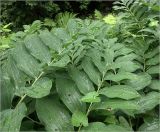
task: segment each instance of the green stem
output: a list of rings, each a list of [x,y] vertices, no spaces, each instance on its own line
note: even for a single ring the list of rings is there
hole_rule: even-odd
[[[40,122],[38,122],[27,116],[25,117],[27,118],[33,122],[37,124],[42,125]]]
[[[132,125],[131,118],[129,115],[129,124],[132,129]]]
[[[40,78],[44,73],[43,70],[39,75],[34,81],[31,86],[35,86],[34,85]],[[27,95],[28,94],[24,94],[19,101],[16,106],[16,107],[24,100]],[[54,58],[49,64],[48,62],[48,66],[50,66],[51,63],[54,62]],[[58,54],[60,55],[64,50],[64,49]]]
[[[98,87],[98,88],[96,92],[99,93],[99,91],[104,81],[104,79],[105,73],[103,73],[102,79],[99,84]],[[93,104],[93,102],[91,102],[89,106],[87,111],[86,116],[88,116],[91,110],[91,108]],[[81,124],[78,129],[78,132],[80,132],[82,125],[83,124]]]
[[[44,73],[45,72],[41,72],[39,75],[34,81],[31,86],[35,86],[34,85]],[[21,103],[25,98],[27,95],[28,94],[24,94],[19,101],[16,106],[17,107],[20,103],[21,105]]]

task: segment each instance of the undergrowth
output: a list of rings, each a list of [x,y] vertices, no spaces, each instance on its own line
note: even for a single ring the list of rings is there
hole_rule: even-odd
[[[160,97],[159,92],[160,88],[159,75],[159,19],[157,7],[157,1],[148,2],[139,0],[122,0],[115,3],[114,9],[120,14],[112,16],[114,23],[108,23],[107,16],[104,21],[101,15],[100,20],[92,20],[88,19],[82,20],[77,18],[72,14],[66,18],[61,14],[57,17],[57,21],[53,22],[48,19],[43,23],[40,21],[36,21],[31,25],[24,26],[25,30],[17,33],[12,39],[12,46],[3,49],[1,57],[1,113],[0,130],[3,131],[89,131],[108,131],[112,132],[127,131],[159,131],[159,101]]]

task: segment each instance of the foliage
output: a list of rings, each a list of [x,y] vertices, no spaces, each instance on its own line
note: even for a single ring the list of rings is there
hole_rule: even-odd
[[[104,6],[104,2],[98,1],[83,0],[83,1],[79,0],[73,1],[57,1],[49,0],[51,1],[29,0],[22,1],[14,0],[2,0],[1,5],[1,14],[0,19],[1,19],[3,24],[13,23],[12,28],[12,30],[16,31],[21,30],[23,25],[27,25],[31,23],[36,20],[40,20],[42,21],[46,18],[54,19],[57,14],[63,12],[73,12],[81,17],[85,17],[93,13],[93,11],[97,8],[101,8],[103,10],[107,7],[102,7],[103,4]],[[111,6],[107,4],[106,6]]]
[[[40,21],[36,21],[31,25],[25,26],[25,31],[21,32],[24,36],[17,40],[15,46],[7,52],[7,59],[1,65],[2,68],[1,73],[1,114],[0,129],[3,131],[17,131],[21,130],[32,131],[106,131],[158,131],[159,125],[158,108],[160,96],[159,91],[159,63],[158,24],[148,25],[153,18],[155,23],[159,23],[156,10],[148,10],[148,6],[142,2],[142,5],[137,6],[138,0],[134,1],[130,0],[122,0],[116,3],[116,9],[122,12],[116,17],[121,20],[111,25],[100,20],[93,20],[87,19],[83,20],[79,19],[68,18],[64,17],[65,26],[60,24],[58,27],[53,24],[52,28],[46,28],[46,24]],[[142,14],[137,14],[140,7],[145,6]]]

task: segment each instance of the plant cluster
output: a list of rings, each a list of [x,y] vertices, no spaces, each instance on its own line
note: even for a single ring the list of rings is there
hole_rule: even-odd
[[[159,120],[159,104],[160,96],[159,92],[160,88],[159,75],[159,25],[158,10],[152,7],[157,7],[157,1],[150,3],[138,0],[122,0],[115,3],[115,9],[121,13],[114,17],[114,23],[106,23],[102,20],[78,19],[65,17],[66,21],[59,21],[59,25],[54,26],[50,29],[46,28],[35,28],[34,32],[30,32],[20,39],[17,39],[16,43],[13,48],[8,49],[6,60],[1,65],[1,112],[0,131],[78,131],[87,131],[91,132],[98,131],[111,131],[115,132],[124,131],[151,131],[158,132],[160,123]],[[26,26],[26,30],[30,28]]]
[[[47,1],[35,0],[26,0],[22,1],[16,0],[2,0],[1,3],[1,14],[0,18],[2,23],[5,24],[9,23],[13,23],[12,28],[12,29],[17,31],[22,29],[23,25],[29,24],[36,20],[40,20],[43,21],[46,17],[49,18],[54,19],[57,14],[63,12],[67,11],[69,12],[73,12],[77,14],[82,17],[84,17],[88,16],[93,13],[93,11],[97,8],[101,10],[101,11],[105,11],[106,7],[110,8],[111,4],[108,5],[108,3],[112,3],[112,1],[105,4],[107,2],[99,1],[86,0],[66,1],[57,1],[51,0]],[[103,6],[104,4],[105,6],[105,7]]]

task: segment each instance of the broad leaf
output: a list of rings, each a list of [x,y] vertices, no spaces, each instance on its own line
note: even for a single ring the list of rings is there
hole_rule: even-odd
[[[150,85],[149,86],[151,89],[158,90],[160,91],[160,81],[158,80],[152,80]]]
[[[107,73],[104,79],[106,80],[110,80],[113,81],[118,82],[122,80],[131,79],[133,79],[137,77],[137,75],[129,72],[121,71],[116,74],[110,74],[108,75]]]
[[[71,42],[72,39],[68,32],[63,28],[55,28],[55,29],[51,31],[53,35],[54,36],[55,36],[59,39],[64,43],[67,44],[65,43]]]
[[[144,88],[150,84],[151,82],[151,76],[149,74],[145,73],[141,73],[139,74],[138,74],[136,78],[132,78],[132,80],[127,81],[127,84],[134,88],[134,89],[139,90],[143,89]]]
[[[104,121],[105,122],[111,124],[116,124],[117,123],[117,119],[116,119],[115,115],[109,115],[111,116],[107,116]]]
[[[19,69],[26,73],[28,75],[35,78],[38,77],[39,73],[41,70],[40,65],[37,60],[30,55],[26,50],[22,43],[20,44],[15,48],[13,49],[12,53],[13,57],[15,60]]]
[[[159,119],[153,119],[155,120],[151,120],[151,121],[147,123],[143,123],[139,128],[138,131],[152,132],[159,132],[160,124],[160,123]]]
[[[85,103],[81,102],[81,100],[80,100],[82,96],[81,95],[78,90],[76,84],[71,80],[65,78],[61,78],[57,77],[56,80],[56,88],[58,93],[60,97],[63,102],[72,113],[77,110],[79,110],[85,112],[86,108],[86,107]]]
[[[152,75],[153,74],[160,74],[160,66],[158,65],[154,66],[149,67],[147,71],[146,72]]]
[[[75,111],[72,116],[72,125],[78,127],[82,124],[84,126],[88,126],[88,119],[86,115],[80,111]]]
[[[140,68],[140,66],[139,66],[133,62],[131,61],[124,61],[120,62],[116,62],[114,63],[110,66],[111,68],[112,69],[120,69],[120,71],[133,72]]]
[[[128,129],[128,131],[133,131],[128,122],[123,116],[120,116],[119,118],[119,122],[121,126],[126,127],[124,128]]]
[[[151,92],[146,95],[141,97],[137,102],[137,104],[141,106],[140,109],[141,110],[137,112],[139,113],[143,113],[147,111],[151,110],[156,106],[159,104],[160,104],[159,100],[160,98],[160,93],[156,92]]]
[[[40,37],[44,44],[47,44],[45,45],[49,46],[49,48],[54,50],[58,52],[61,52],[62,48],[62,44],[59,38],[52,34],[47,30],[43,31],[41,31],[39,37],[40,35]]]
[[[38,99],[37,98],[36,105],[36,110],[39,120],[45,125],[45,129],[48,131],[73,131],[73,126],[71,126],[71,117],[66,109],[64,109],[64,108],[58,101],[55,97],[44,97],[46,98]],[[53,96],[55,96],[54,94]]]
[[[80,92],[84,94],[94,91],[94,87],[92,83],[88,77],[83,71],[79,71],[76,67],[71,66],[69,69],[69,73],[72,78],[75,82],[77,86],[78,87]]]
[[[155,55],[159,53],[159,47],[158,47],[154,49],[145,54],[145,58],[151,58],[155,56]]]
[[[81,98],[81,101],[86,102],[100,102],[101,100],[99,96],[98,98],[99,94],[98,93],[94,91],[94,92],[87,93],[86,95]]]
[[[6,67],[5,67],[10,78],[14,84],[13,86],[15,87],[15,90],[17,90],[26,85],[25,84],[26,77],[23,72],[19,70],[13,58],[10,56],[8,59],[8,63],[6,65]]]
[[[70,62],[70,59],[68,55],[63,56],[60,60],[58,60],[57,62],[53,62],[49,65],[51,66],[63,68]]]
[[[49,50],[46,45],[44,45],[38,36],[39,35],[34,34],[33,35],[29,35],[25,38],[24,43],[25,41],[25,45],[32,55],[37,59],[44,63],[48,63],[51,62],[51,56]]]
[[[52,82],[49,78],[45,77],[44,77],[42,78],[41,78],[35,83],[30,87],[24,87],[21,89],[20,89],[22,93],[26,94],[30,97],[35,98],[41,98],[48,95],[50,92],[50,90],[52,86]]]
[[[82,63],[82,66],[84,70],[92,81],[97,85],[99,85],[101,79],[100,74],[96,68],[95,68],[93,64],[89,58],[85,58]]]
[[[101,109],[116,110],[120,109],[123,110],[136,110],[140,109],[140,106],[133,102],[134,101],[129,101],[118,99],[109,99],[104,102],[101,102],[93,105],[92,109]]]
[[[0,113],[1,118],[0,121],[0,130],[4,132],[7,131],[5,132],[10,132],[14,131],[15,132],[19,132],[20,130],[21,122],[24,117],[25,117],[25,113],[27,112],[27,109],[24,103],[23,103],[19,105],[14,109],[10,109],[4,110],[4,111]]]
[[[145,64],[148,65],[156,65],[160,63],[160,55],[159,54],[154,57],[148,60],[147,60]]]
[[[116,62],[129,61],[131,61],[137,58],[137,55],[133,53],[123,56],[118,57],[115,61]]]
[[[121,126],[117,125],[105,125],[104,123],[100,122],[92,122],[94,123],[90,123],[88,127],[86,127],[82,128],[82,132],[100,132],[98,131],[105,132],[119,132],[120,131],[125,132],[129,131],[127,129]]]
[[[99,50],[95,49],[90,49],[90,51],[89,49],[87,53],[88,55],[89,56],[90,56],[93,62],[100,72],[103,73],[103,72],[105,68],[105,64],[104,66],[105,63],[101,61],[102,54]]]
[[[1,89],[0,96],[1,105],[0,109],[1,111],[3,110],[11,107],[12,99],[13,99],[15,90],[13,82],[12,83],[11,79],[8,74],[8,70],[7,70],[5,65],[3,66],[2,67],[2,71],[0,67],[0,77],[1,75],[0,84],[0,91]]]
[[[140,97],[140,95],[136,90],[129,86],[125,85],[114,85],[110,87],[106,87],[100,90],[99,93],[104,95],[110,98],[119,98],[128,100],[131,99],[135,98]]]

